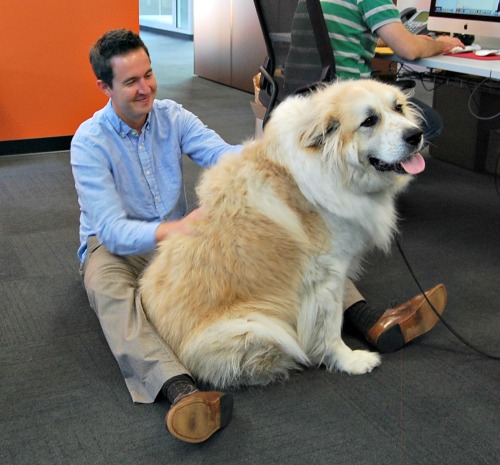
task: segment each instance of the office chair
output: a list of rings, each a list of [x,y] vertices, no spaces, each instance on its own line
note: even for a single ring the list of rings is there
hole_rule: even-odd
[[[332,81],[335,77],[335,62],[332,48],[319,0],[254,0],[259,21],[263,34],[268,55],[265,64],[259,68],[261,73],[259,100],[266,109],[262,125],[265,125],[274,107],[289,95],[307,92],[317,87],[319,83]]]

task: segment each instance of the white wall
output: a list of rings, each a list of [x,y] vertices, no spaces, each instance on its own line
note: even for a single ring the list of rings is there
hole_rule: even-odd
[[[397,0],[397,6],[400,11],[408,7],[414,7],[418,9],[419,10],[428,10],[428,9],[430,5],[430,0]]]

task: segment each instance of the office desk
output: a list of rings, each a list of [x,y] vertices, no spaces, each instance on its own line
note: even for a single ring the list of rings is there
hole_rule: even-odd
[[[481,77],[496,79],[500,79],[500,60],[479,60],[459,57],[451,55],[439,55],[432,57],[424,58],[412,61],[404,60],[394,55],[387,55],[377,55],[378,58],[386,59],[404,64],[419,66],[431,69],[440,69],[452,72],[459,73],[468,74]]]
[[[448,55],[442,55],[411,61],[402,60],[394,55],[377,54],[377,58],[430,69],[434,74],[436,81],[433,93],[433,108],[441,115],[444,125],[444,130],[441,136],[432,141],[429,151],[432,156],[471,170],[496,172],[496,159],[500,153],[500,117],[491,118],[500,112],[500,60],[477,60]],[[486,84],[479,85],[483,78],[493,80]],[[475,114],[485,119],[479,119],[471,113],[470,106]],[[449,77],[458,77],[461,82],[456,82]]]

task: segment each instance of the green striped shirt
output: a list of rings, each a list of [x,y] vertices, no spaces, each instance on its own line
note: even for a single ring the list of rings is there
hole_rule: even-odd
[[[372,72],[371,63],[374,56],[378,38],[374,31],[386,24],[399,21],[399,11],[395,6],[392,0],[320,0],[335,57],[337,76],[343,79],[369,78]]]

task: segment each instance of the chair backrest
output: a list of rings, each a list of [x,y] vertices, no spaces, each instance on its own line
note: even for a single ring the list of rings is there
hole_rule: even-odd
[[[268,56],[265,63],[261,68],[262,77],[259,98],[267,110],[264,120],[264,125],[273,108],[287,96],[294,93],[303,92],[315,87],[318,83],[333,80],[335,76],[335,62],[332,48],[319,0],[254,0],[255,5],[265,42]]]

